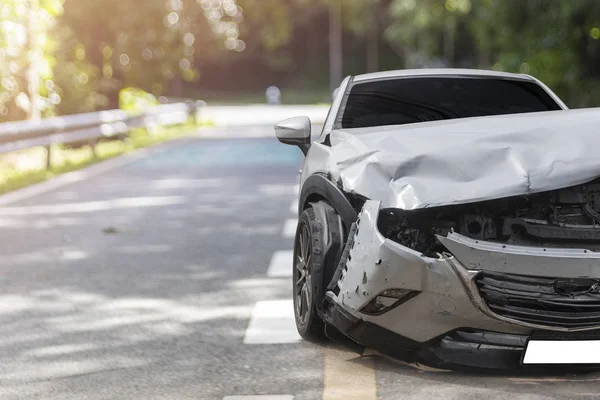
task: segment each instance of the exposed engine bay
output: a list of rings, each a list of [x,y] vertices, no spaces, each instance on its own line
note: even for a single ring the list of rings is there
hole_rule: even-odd
[[[378,225],[379,230],[385,237],[429,256],[433,256],[446,250],[435,237],[436,234],[444,236],[453,231],[474,239],[508,244],[547,247],[574,247],[600,251],[600,179],[588,183],[568,188],[524,196],[518,196],[468,204],[446,206],[408,211],[390,208],[381,210]]]

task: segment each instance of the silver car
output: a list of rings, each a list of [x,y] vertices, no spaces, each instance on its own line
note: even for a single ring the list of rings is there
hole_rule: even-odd
[[[600,109],[570,110],[547,86],[531,76],[478,70],[426,69],[375,73],[346,78],[336,92],[330,112],[318,139],[311,141],[311,123],[307,117],[294,117],[275,125],[277,138],[283,143],[297,145],[306,156],[302,168],[294,256],[293,289],[296,323],[301,337],[314,341],[326,336],[359,348],[368,347],[397,358],[445,368],[472,367],[495,369],[546,365],[593,366],[600,362]]]

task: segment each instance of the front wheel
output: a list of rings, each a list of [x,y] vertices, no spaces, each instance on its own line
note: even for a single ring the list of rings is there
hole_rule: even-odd
[[[310,341],[317,341],[324,338],[324,324],[317,312],[316,306],[315,265],[320,266],[322,255],[321,243],[318,239],[319,228],[320,224],[316,220],[314,209],[308,207],[300,216],[296,232],[294,248],[293,283],[293,294],[294,312],[297,329],[301,337]]]

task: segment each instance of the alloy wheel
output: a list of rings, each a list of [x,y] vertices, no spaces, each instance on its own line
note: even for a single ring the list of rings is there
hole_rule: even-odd
[[[311,262],[312,254],[311,235],[307,225],[303,224],[301,227],[300,234],[296,244],[296,258],[294,261],[295,266],[294,271],[294,278],[296,302],[295,301],[296,313],[300,323],[305,324],[311,311],[312,303],[312,278],[311,273],[312,267]]]

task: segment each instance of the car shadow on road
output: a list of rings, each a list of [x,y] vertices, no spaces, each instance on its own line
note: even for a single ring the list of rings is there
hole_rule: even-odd
[[[405,398],[425,398],[429,396],[439,398],[440,394],[447,391],[450,398],[460,398],[461,394],[466,398],[492,398],[493,396],[523,398],[598,398],[596,389],[600,378],[600,371],[583,371],[575,373],[571,370],[545,370],[541,369],[496,371],[481,369],[459,370],[461,371],[433,368],[428,366],[397,360],[367,349],[362,355],[356,352],[344,361],[350,365],[357,365],[374,370],[377,377],[379,398],[397,398],[398,393],[404,393]],[[347,353],[349,349],[339,344],[324,341],[316,344],[325,351],[343,351]],[[426,393],[423,388],[428,388]]]

